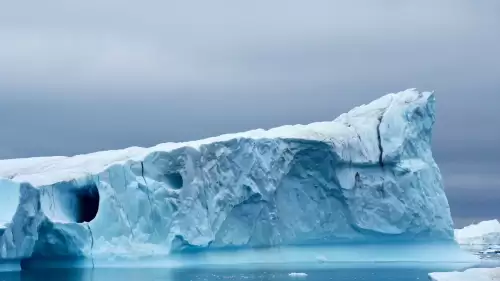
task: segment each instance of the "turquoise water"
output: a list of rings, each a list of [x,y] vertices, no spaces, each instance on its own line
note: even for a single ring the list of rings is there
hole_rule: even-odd
[[[98,269],[56,269],[34,270],[23,272],[0,273],[0,281],[52,281],[108,281],[112,280],[123,281],[204,281],[241,280],[250,281],[259,280],[292,281],[296,280],[319,281],[331,280],[336,281],[417,281],[428,280],[428,272],[448,270],[450,268],[428,267],[424,268],[417,265],[413,267],[393,267],[388,266],[380,267],[359,267],[328,269],[303,269],[297,268],[293,270],[264,270],[254,269],[250,270],[212,269],[203,268],[195,269],[126,269],[120,268]],[[303,278],[294,278],[289,276],[289,272],[304,272],[308,276]]]
[[[225,281],[242,280],[249,281],[260,280],[293,281],[297,280],[318,281],[330,280],[335,281],[418,281],[429,280],[428,273],[461,270],[477,265],[478,259],[471,263],[466,260],[473,256],[461,251],[463,257],[452,247],[427,247],[423,245],[413,246],[409,248],[384,246],[383,248],[365,245],[359,248],[354,247],[282,249],[275,249],[244,251],[233,251],[216,253],[172,256],[167,260],[155,261],[153,260],[126,264],[122,263],[106,264],[96,262],[96,269],[61,269],[60,266],[75,266],[73,262],[65,263],[60,260],[53,263],[45,261],[29,261],[23,263],[24,271],[0,272],[0,281],[107,281],[111,280],[126,281]],[[500,258],[487,259],[483,258],[480,263],[485,263],[482,267],[499,266]],[[304,273],[308,275],[302,278],[289,276],[291,272]],[[451,256],[456,257],[454,261],[447,262]],[[50,269],[50,266],[60,267]],[[416,258],[421,261],[415,263]],[[357,260],[351,262],[345,260]]]

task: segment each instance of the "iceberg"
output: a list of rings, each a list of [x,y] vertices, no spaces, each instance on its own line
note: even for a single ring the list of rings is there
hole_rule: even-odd
[[[411,90],[390,94],[341,115],[333,121],[280,127],[268,130],[257,130],[182,143],[165,143],[149,148],[136,147],[69,157],[48,157],[0,160],[0,182],[2,210],[0,217],[0,259],[9,260],[74,258],[103,259],[157,257],[180,253],[285,246],[374,243],[414,243],[418,241],[435,241],[454,243],[453,224],[439,169],[433,158],[431,148],[432,129],[435,121],[435,97],[433,93]]]
[[[473,224],[460,229],[455,230],[455,238],[458,243],[462,245],[480,246],[482,245],[486,246],[493,245],[500,245],[500,222],[497,220],[491,220],[487,221],[483,221],[477,224]]]
[[[458,244],[464,249],[470,252],[472,252],[480,256],[484,259],[495,257],[500,255],[500,222],[497,220],[491,220],[487,221],[483,221],[463,228],[455,230],[455,238]]]
[[[492,281],[496,281],[500,280],[500,268],[472,268],[474,269],[469,269],[463,272],[450,272],[430,273],[429,276],[432,281]]]

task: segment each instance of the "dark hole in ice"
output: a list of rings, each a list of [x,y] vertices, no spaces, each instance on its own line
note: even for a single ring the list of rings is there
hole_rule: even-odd
[[[76,223],[91,222],[96,216],[98,212],[100,199],[99,191],[96,183],[92,181],[80,182],[74,180],[70,181],[66,181],[47,186],[42,187],[41,199],[40,202],[43,213],[52,221],[68,223]]]
[[[96,216],[98,211],[99,205],[99,194],[97,186],[93,183],[88,185],[83,186],[75,190],[75,197],[77,202],[75,212],[75,221],[78,223],[89,222],[93,220]]]
[[[178,172],[174,172],[176,173],[169,173],[165,174],[165,178],[166,177],[168,182],[172,188],[177,189],[181,189],[183,186],[183,180],[182,175]]]

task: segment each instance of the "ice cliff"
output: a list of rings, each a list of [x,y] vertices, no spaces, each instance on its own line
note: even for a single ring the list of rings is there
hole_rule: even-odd
[[[358,107],[330,122],[278,127],[270,130],[258,130],[183,143],[166,143],[150,148],[133,148],[67,157],[53,157],[7,160],[0,161],[1,212],[0,217],[0,259],[72,257],[128,257],[166,255],[172,252],[223,248],[359,242],[370,243],[425,240],[453,241],[452,221],[439,170],[432,156],[431,147],[432,128],[435,120],[435,99],[432,93],[408,90],[387,95],[369,104]]]

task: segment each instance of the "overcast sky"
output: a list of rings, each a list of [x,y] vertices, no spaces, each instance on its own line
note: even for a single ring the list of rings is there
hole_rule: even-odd
[[[368,102],[384,94],[411,88],[436,91],[438,104],[438,122],[435,127],[434,152],[443,172],[448,195],[457,226],[479,219],[500,218],[500,77],[500,0],[340,1],[324,0],[304,1],[290,0],[260,1],[133,1],[49,1],[10,1],[2,4],[0,14],[0,158],[75,154],[134,146],[151,146],[160,142],[190,140],[231,132],[289,124],[329,120],[357,105]]]

